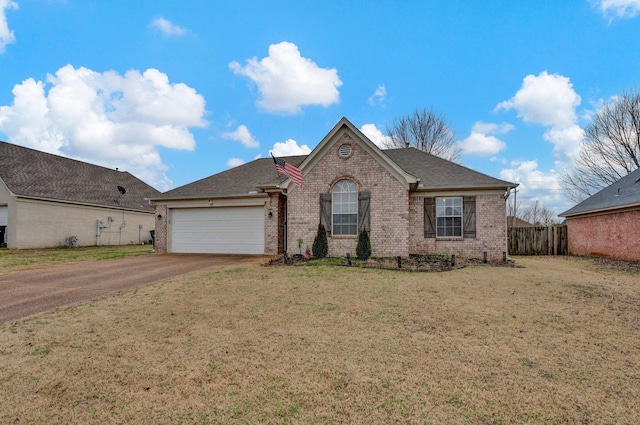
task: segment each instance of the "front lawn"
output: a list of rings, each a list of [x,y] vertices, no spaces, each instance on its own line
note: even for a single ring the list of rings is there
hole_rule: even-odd
[[[0,249],[0,274],[4,274],[19,271],[41,268],[45,268],[57,265],[89,261],[94,261],[132,256],[143,255],[152,251],[152,245],[123,245],[121,246],[81,247],[73,248],[28,249],[15,250],[11,249]]]
[[[496,267],[467,267],[443,273],[401,273],[389,270],[336,267],[273,267],[243,266],[214,268],[162,282],[133,292],[38,317],[13,325],[0,325],[0,423],[96,424],[479,424],[636,424],[640,415],[640,300],[637,275],[599,268],[584,259],[562,257],[516,258],[522,268]]]

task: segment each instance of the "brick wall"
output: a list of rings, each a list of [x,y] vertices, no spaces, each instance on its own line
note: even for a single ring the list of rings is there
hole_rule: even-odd
[[[476,195],[476,238],[450,239],[424,238],[424,197],[410,197],[410,253],[423,254],[453,254],[467,258],[483,258],[483,252],[487,251],[488,261],[502,261],[503,253],[507,251],[506,238],[506,206],[502,194],[489,194],[485,195]]]
[[[283,195],[276,193],[269,193],[269,199],[265,204],[264,210],[265,230],[265,254],[278,254],[284,250],[283,232],[285,217],[284,202]]]
[[[156,252],[161,253],[167,253],[167,225],[168,221],[167,206],[165,205],[156,205],[155,210],[155,248]],[[159,215],[161,215],[161,219],[156,218]]]
[[[295,188],[290,191],[287,201],[288,213],[288,254],[298,254],[298,240],[303,240],[302,253],[307,248],[311,249],[320,220],[319,193],[330,193],[337,180],[349,179],[356,183],[359,191],[371,192],[370,211],[371,229],[370,234],[373,256],[390,256],[401,255],[405,256],[409,254],[409,191],[375,159],[345,133],[331,145],[326,153],[304,178],[303,188]],[[329,256],[345,256],[347,252],[355,256],[357,236],[329,236]],[[352,155],[346,159],[339,157],[338,148],[346,142],[352,147]]]
[[[640,210],[631,211],[594,216],[567,219],[568,241],[569,254],[602,256],[640,261]]]

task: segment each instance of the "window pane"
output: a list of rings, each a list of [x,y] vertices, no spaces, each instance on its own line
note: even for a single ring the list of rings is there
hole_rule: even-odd
[[[463,212],[462,197],[448,197],[444,198],[436,198],[436,236],[441,237],[462,237],[462,215]]]
[[[333,231],[335,235],[357,235],[358,209],[358,193],[357,185],[353,182],[349,180],[341,180],[333,187],[332,195]]]

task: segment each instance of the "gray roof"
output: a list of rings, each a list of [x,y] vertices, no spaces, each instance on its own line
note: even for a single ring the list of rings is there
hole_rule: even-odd
[[[160,192],[129,173],[115,170],[35,150],[0,141],[0,177],[11,192],[18,196],[40,198],[62,201],[67,201],[120,208],[153,211],[153,207],[145,199],[157,196]],[[120,196],[118,186],[125,188],[127,193]]]
[[[266,185],[275,185],[286,180],[286,176],[277,173],[272,158],[260,158],[244,164],[163,193],[154,199],[187,199],[243,196],[259,190],[257,186]],[[288,162],[298,167],[307,156],[298,156],[282,157]]]
[[[637,169],[614,183],[568,210],[560,214],[560,216],[570,216],[602,211],[614,210],[636,206],[640,206],[640,169]]]
[[[413,175],[420,179],[419,189],[429,190],[448,189],[482,189],[515,187],[517,184],[497,179],[452,162],[413,148],[394,149],[382,150],[388,157],[408,173]]]
[[[381,151],[401,168],[420,179],[420,190],[463,189],[504,189],[517,186],[515,184],[494,178],[413,148],[405,148]],[[272,158],[261,158],[197,181],[166,192],[153,199],[158,200],[167,200],[245,196],[255,192],[264,187],[275,187],[287,178],[276,172]],[[283,156],[284,160],[296,166],[300,166],[307,156]]]

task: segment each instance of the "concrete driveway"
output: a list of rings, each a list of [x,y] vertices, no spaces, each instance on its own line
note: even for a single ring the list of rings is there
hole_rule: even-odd
[[[0,323],[12,322],[37,314],[101,298],[109,295],[131,290],[161,280],[210,267],[249,264],[258,265],[267,261],[267,257],[243,255],[203,255],[177,254],[169,255],[150,254],[142,256],[65,265],[44,269],[0,275]]]

